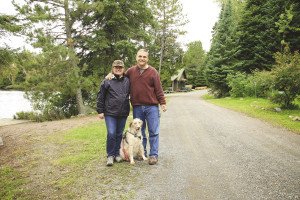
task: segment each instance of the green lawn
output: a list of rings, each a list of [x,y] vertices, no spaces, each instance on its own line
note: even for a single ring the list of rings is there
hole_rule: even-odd
[[[219,106],[231,109],[240,112],[244,113],[252,117],[258,118],[266,121],[272,124],[277,126],[281,126],[298,134],[300,134],[300,121],[292,121],[291,116],[300,116],[300,109],[294,110],[283,110],[280,112],[275,112],[275,108],[279,106],[270,102],[269,100],[260,98],[249,98],[251,97],[243,98],[226,98],[216,99],[209,95],[205,95],[203,98],[208,101]]]

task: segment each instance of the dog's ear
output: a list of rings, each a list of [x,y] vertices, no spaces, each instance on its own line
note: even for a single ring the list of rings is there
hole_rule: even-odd
[[[141,120],[139,120],[142,127],[143,124],[143,121]]]
[[[130,121],[129,123],[129,127],[131,127],[133,122],[134,121]]]

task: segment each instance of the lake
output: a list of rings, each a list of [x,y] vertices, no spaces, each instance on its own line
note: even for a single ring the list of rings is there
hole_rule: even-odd
[[[7,118],[8,118],[12,119],[14,115],[18,112],[25,111],[32,111],[32,107],[30,101],[23,97],[25,93],[21,91],[1,91],[0,89],[0,119]]]

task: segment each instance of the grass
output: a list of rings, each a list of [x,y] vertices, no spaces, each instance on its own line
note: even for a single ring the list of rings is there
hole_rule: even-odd
[[[105,154],[105,150],[106,130],[104,125],[99,125],[99,122],[93,123],[79,128],[73,129],[63,133],[56,134],[50,138],[51,141],[60,145],[64,146],[64,150],[58,159],[53,161],[54,164],[62,166],[68,165],[69,166],[78,167],[83,166],[90,162],[90,161],[98,158],[100,154]]]
[[[25,182],[21,177],[20,173],[11,167],[5,165],[0,167],[0,195],[1,199],[5,200],[14,199],[21,193],[22,193],[22,190],[20,188],[21,185],[25,183]]]
[[[290,116],[300,116],[300,109],[294,110],[283,110],[280,112],[275,112],[275,108],[279,106],[270,102],[269,100],[260,98],[249,98],[251,97],[243,98],[226,98],[216,99],[209,95],[205,95],[203,98],[209,102],[227,108],[240,112],[247,114],[249,116],[261,119],[270,123],[274,125],[283,127],[300,135],[300,121],[293,121]]]
[[[27,166],[16,168],[9,166],[0,166],[0,199],[34,199],[44,199],[50,196],[53,198],[66,199],[132,199],[135,195],[134,188],[139,187],[134,184],[139,174],[144,173],[144,163],[137,163],[135,167],[126,162],[116,164],[112,167],[106,167],[106,130],[104,121],[97,121],[78,128],[71,129],[67,131],[55,132],[47,136],[34,140],[40,144],[38,149],[31,151],[25,161]],[[28,149],[20,150],[21,151],[28,152]]]

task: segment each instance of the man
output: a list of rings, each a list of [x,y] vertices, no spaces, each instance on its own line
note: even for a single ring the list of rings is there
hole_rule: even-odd
[[[126,75],[130,80],[130,100],[133,107],[133,118],[140,118],[143,122],[142,132],[143,136],[143,144],[145,151],[145,155],[147,155],[146,147],[147,143],[147,138],[145,133],[146,125],[148,126],[150,149],[149,156],[149,165],[155,165],[158,161],[159,137],[159,126],[160,122],[159,105],[160,103],[161,108],[164,112],[167,110],[166,103],[159,75],[156,69],[148,64],[149,59],[148,56],[148,52],[144,49],[140,49],[137,53],[136,58],[137,64],[133,66],[127,70]]]

